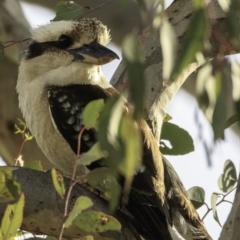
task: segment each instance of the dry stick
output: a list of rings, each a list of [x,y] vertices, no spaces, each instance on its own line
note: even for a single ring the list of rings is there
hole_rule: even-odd
[[[105,6],[114,1],[116,0],[110,0],[108,1],[103,3],[95,7],[90,9],[87,13],[76,19],[79,19],[85,16],[94,11],[98,9],[100,9]]]
[[[73,169],[73,171],[71,179],[71,183],[67,192],[65,203],[64,210],[64,216],[63,214],[64,219],[59,236],[58,240],[62,240],[62,238],[65,226],[64,222],[67,216],[68,212],[68,206],[71,193],[73,188],[77,182],[79,182],[79,180],[77,181],[75,181],[76,172],[78,164],[76,162]],[[84,126],[79,133],[78,138],[77,158],[81,157],[80,151],[81,149],[81,138],[83,133],[86,128]]]
[[[30,40],[30,38],[25,38],[27,39],[20,40],[14,41],[16,40],[7,41],[0,45],[4,46],[2,47],[5,48],[9,47],[18,43],[22,43],[21,44],[26,41]],[[6,45],[7,44],[9,45]]]
[[[18,160],[23,150],[24,144],[25,146],[26,141],[25,137],[26,127],[24,127],[24,129],[21,135],[22,135],[22,140],[23,140],[18,153],[15,163],[15,166],[17,166]]]
[[[217,206],[223,202],[227,202],[228,203],[233,204],[233,203],[227,200],[225,200],[226,195],[227,196],[237,188],[235,186],[233,189],[228,192],[228,193],[224,195],[225,194],[219,194],[217,195],[221,195],[224,197],[220,200],[222,201],[220,201],[215,205]],[[210,209],[206,203],[204,203],[207,208],[207,212],[205,214],[202,218],[202,222],[204,219],[212,209],[211,207]]]

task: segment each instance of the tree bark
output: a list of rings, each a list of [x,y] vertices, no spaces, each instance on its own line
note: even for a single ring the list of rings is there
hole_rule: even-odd
[[[51,173],[38,171],[26,168],[13,167],[13,172],[14,176],[20,184],[25,197],[24,218],[22,224],[21,229],[36,234],[41,234],[58,237],[62,225],[64,208],[64,201],[57,193],[52,183]],[[122,226],[121,231],[111,231],[100,233],[89,233],[77,228],[74,224],[68,228],[65,228],[63,236],[68,239],[79,238],[89,235],[95,236],[93,238],[98,240],[123,239],[140,239],[139,235],[134,229],[126,215],[119,210],[112,216],[116,217]],[[86,196],[93,200],[93,207],[88,210],[100,211],[110,215],[107,202],[104,199],[82,186],[78,184],[74,186],[74,187],[70,197],[68,207],[69,211],[72,209],[76,200],[80,196]],[[7,204],[0,204],[0,216],[2,217]],[[69,179],[65,179],[65,185],[67,189],[70,185],[71,181]]]

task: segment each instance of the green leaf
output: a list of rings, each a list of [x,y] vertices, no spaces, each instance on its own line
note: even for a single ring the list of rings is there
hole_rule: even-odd
[[[217,98],[213,113],[212,120],[212,125],[214,133],[214,138],[215,140],[219,138],[224,139],[224,131],[226,122],[227,110],[227,102],[229,97],[231,97],[230,94],[231,90],[229,89],[227,81],[229,80],[230,76],[229,77],[227,71],[223,69],[222,71],[222,68],[220,72],[216,72],[215,77],[215,93]]]
[[[138,119],[142,118],[143,114],[144,104],[145,82],[144,73],[143,59],[137,38],[136,34],[130,33],[132,34],[127,35],[123,41],[122,52],[123,50],[123,58],[126,64],[126,67],[128,74],[130,86],[129,85],[130,97],[130,101],[134,106],[134,114],[133,112],[134,119]]]
[[[79,196],[75,203],[73,208],[65,222],[65,227],[67,228],[71,226],[74,219],[83,211],[93,206],[92,200],[87,197],[81,196],[80,198]]]
[[[8,202],[16,199],[19,195],[21,191],[21,189],[20,184],[17,182],[12,174],[12,170],[11,167],[0,167],[0,203]]]
[[[0,64],[4,59],[4,45],[3,47],[2,42],[0,42]]]
[[[47,240],[57,240],[57,238],[52,236],[48,236],[44,239]]]
[[[228,12],[230,7],[230,4],[232,0],[218,0],[219,3],[222,9],[226,12]]]
[[[202,0],[192,0],[192,3],[195,9],[201,9],[203,7],[204,3]]]
[[[62,175],[55,169],[53,169],[52,168],[51,173],[53,184],[55,188],[55,189],[59,195],[63,198],[64,198],[65,192],[66,191],[65,188],[64,179]]]
[[[196,85],[196,90],[197,98],[200,106],[204,111],[209,105],[209,98],[207,94],[207,85],[209,85],[209,82],[215,82],[215,80],[212,74],[212,64],[209,62],[207,62],[207,63],[200,67],[197,74]],[[212,93],[211,96],[213,95]]]
[[[122,119],[120,131],[120,137],[124,146],[124,148],[125,152],[123,161],[120,164],[119,168],[121,172],[125,177],[126,182],[127,180],[131,181],[137,168],[139,168],[141,162],[142,154],[142,144],[141,139],[140,132],[135,121],[129,116],[124,116]]]
[[[34,237],[26,238],[26,236],[23,236],[25,237],[21,239],[26,240],[59,240],[55,237],[51,236],[47,236],[43,238],[41,237]]]
[[[188,197],[190,201],[191,201],[195,208],[196,209],[200,208],[205,202],[205,193],[204,189],[200,187],[195,186],[187,190]]]
[[[107,153],[106,151],[101,150],[99,142],[98,142],[94,144],[88,152],[84,153],[81,157],[76,160],[77,164],[88,165],[89,165],[93,162],[100,159],[105,158],[106,158],[108,154]]]
[[[230,3],[230,7],[228,12],[226,15],[226,29],[228,29],[228,31],[231,42],[234,46],[236,48],[239,50],[240,46],[239,42],[240,38],[240,23],[238,13],[240,9],[240,1],[236,0],[231,0]]]
[[[119,222],[114,218],[113,217],[100,212],[90,211],[86,211],[88,212],[84,212],[77,217],[74,222],[78,227],[87,232],[102,232],[110,230],[114,231],[119,231],[121,228],[121,226]]]
[[[84,10],[81,6],[72,1],[61,1],[57,4],[56,17],[51,21],[68,20],[72,20],[80,17],[82,14]]]
[[[166,18],[162,21],[162,25],[160,29],[160,40],[162,48],[163,62],[163,79],[165,80],[169,80],[170,77],[173,70],[176,58],[177,46],[177,42],[176,35],[173,28]]]
[[[43,171],[43,168],[40,161],[32,161],[26,164],[25,165],[24,167],[40,171]]]
[[[97,100],[91,101],[85,108],[83,112],[83,121],[85,125],[85,128],[88,129],[92,128],[96,128],[99,115],[102,110],[104,106],[104,101],[103,99],[99,99]]]
[[[23,217],[24,199],[24,193],[20,194],[19,200],[14,204],[8,204],[8,205],[4,213],[4,215],[2,219],[1,226],[3,240],[6,240],[10,238],[13,238],[16,234],[21,225]]]
[[[235,102],[239,101],[240,99],[240,90],[239,92],[240,86],[240,78],[239,80],[240,72],[240,66],[239,62],[235,59],[236,60],[231,61],[231,70],[232,86],[232,97]]]
[[[172,123],[168,122],[164,122],[162,126],[161,137],[160,146],[160,150],[163,154],[170,155],[182,155],[194,151],[194,146],[192,137],[191,137],[187,131]],[[164,144],[163,140],[166,140],[170,142],[171,146],[171,148],[167,147],[166,144]]]
[[[121,96],[113,96],[106,102],[105,106],[102,111],[99,119],[98,132],[98,138],[100,145],[101,149],[108,151],[109,156],[106,160],[107,166],[113,170],[117,170],[116,169],[119,163],[122,159],[124,155],[124,151],[119,138],[119,127],[124,109],[125,101]]]
[[[87,175],[88,183],[89,184],[96,189],[97,189],[102,193],[103,193],[107,200],[111,200],[109,201],[110,207],[110,209],[113,210],[117,207],[121,190],[120,186],[119,186],[113,173],[110,169],[106,168],[98,168],[93,170]]]
[[[121,97],[116,96],[108,100],[100,116],[99,125],[98,138],[102,149],[106,150],[109,154],[106,160],[106,164],[108,168],[112,171],[114,176],[120,172],[125,178],[125,190],[129,190],[132,179],[136,170],[139,166],[141,161],[142,147],[141,140],[141,136],[138,128],[136,123],[131,116],[126,114],[122,116],[125,102]]]
[[[167,122],[173,119],[172,118],[168,113],[167,113],[166,112],[163,122]]]
[[[208,28],[208,23],[205,14],[204,9],[201,8],[197,10],[196,11],[192,17],[190,22],[189,27],[186,33],[186,36],[184,36],[182,51],[180,52],[178,57],[173,71],[171,77],[171,79],[175,79],[181,72],[184,68],[188,66],[194,59],[196,54],[201,48],[203,45],[204,41]]]
[[[218,185],[220,189],[221,190],[226,193],[233,189],[233,188],[237,182],[237,175],[235,166],[231,160],[226,160],[224,164],[223,173],[224,174],[221,174],[218,180]]]
[[[234,124],[240,121],[240,117],[238,113],[236,113],[234,114],[226,120],[224,129],[226,129],[230,127]]]
[[[218,218],[218,216],[216,206],[218,197],[218,193],[212,193],[211,200],[211,205],[213,213],[213,216],[216,221],[217,223],[218,221],[218,224],[222,227]]]
[[[86,236],[82,238],[79,238],[79,240],[94,240],[93,236],[89,235]]]

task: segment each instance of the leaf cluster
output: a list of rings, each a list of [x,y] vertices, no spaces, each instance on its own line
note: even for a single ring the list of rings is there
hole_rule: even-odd
[[[238,180],[237,177],[236,169],[232,161],[230,160],[226,160],[223,169],[223,173],[219,176],[218,181],[218,186],[221,191],[220,193],[218,192],[213,192],[211,196],[211,209],[207,204],[205,198],[205,192],[203,188],[199,187],[196,186],[191,188],[187,191],[188,195],[189,198],[196,209],[200,208],[201,206],[206,205],[207,209],[207,211],[204,216],[203,219],[205,218],[210,211],[212,211],[215,221],[219,223],[220,227],[222,225],[221,224],[218,217],[217,210],[217,206],[224,202],[232,203],[225,199],[230,193],[236,189],[236,185]],[[220,201],[219,197],[221,197]]]

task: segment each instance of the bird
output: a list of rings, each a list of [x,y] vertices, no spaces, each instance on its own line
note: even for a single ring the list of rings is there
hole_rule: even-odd
[[[110,40],[110,33],[106,26],[100,21],[94,18],[83,18],[77,21],[55,21],[31,30],[32,37],[19,66],[19,71],[16,89],[18,94],[19,106],[28,127],[35,138],[38,145],[49,160],[66,176],[71,176],[77,155],[78,135],[83,127],[82,114],[86,105],[93,100],[102,99],[106,102],[112,95],[121,95],[105,78],[101,66],[119,58],[117,54],[105,46]],[[151,130],[145,120],[142,119],[137,123],[143,137],[143,148],[142,163],[145,171],[140,171],[135,174],[129,194],[127,203],[125,207],[132,217],[136,228],[143,237],[148,240],[173,240],[170,230],[174,223],[182,236],[189,240],[210,240],[211,238],[206,231],[204,226],[192,204],[187,198],[186,192],[177,174],[168,161],[163,158],[159,150],[159,146],[154,137]],[[96,134],[92,129],[83,133],[81,140],[81,152],[87,152],[96,141]],[[92,168],[85,166],[78,166],[78,175],[89,173]]]

